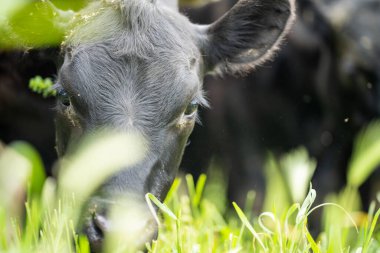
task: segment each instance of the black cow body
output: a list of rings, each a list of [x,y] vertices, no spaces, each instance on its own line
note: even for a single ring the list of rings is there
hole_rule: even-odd
[[[203,126],[195,129],[191,139],[191,144],[184,156],[183,168],[198,172],[207,167],[212,157],[225,167],[228,176],[230,199],[244,201],[247,189],[264,189],[263,169],[266,152],[270,150],[279,155],[300,146],[306,146],[311,155],[317,158],[318,165],[313,182],[322,199],[326,193],[338,190],[345,182],[345,171],[355,137],[361,128],[379,116],[379,106],[380,74],[378,62],[374,61],[380,46],[379,39],[374,30],[372,36],[373,52],[359,53],[361,34],[378,28],[378,6],[379,1],[369,1],[372,5],[364,2],[354,13],[359,16],[368,11],[373,14],[350,20],[344,27],[336,27],[332,21],[326,17],[321,8],[310,1],[297,1],[297,20],[287,42],[272,63],[262,66],[245,78],[230,77],[223,79],[208,78],[205,84],[213,110],[202,110],[201,117],[204,122]],[[229,5],[214,5],[214,13],[219,13]],[[365,203],[369,198],[369,192],[363,195]],[[200,18],[200,22],[209,22]]]

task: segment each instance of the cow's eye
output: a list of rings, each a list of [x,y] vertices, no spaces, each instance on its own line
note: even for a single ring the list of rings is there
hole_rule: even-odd
[[[196,100],[194,100],[189,103],[189,104],[186,108],[186,109],[184,113],[185,116],[189,116],[194,114],[197,111],[198,107],[198,101]]]
[[[62,88],[63,89],[59,89],[57,93],[57,97],[58,99],[63,105],[68,106],[70,105],[70,99],[68,93]]]

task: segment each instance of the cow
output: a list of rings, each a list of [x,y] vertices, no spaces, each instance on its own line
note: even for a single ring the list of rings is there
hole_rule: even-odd
[[[107,0],[92,2],[82,12],[83,19],[75,20],[73,26],[64,42],[63,50],[64,60],[58,74],[55,87],[58,93],[56,123],[56,143],[59,156],[64,156],[71,145],[95,129],[108,129],[125,132],[139,132],[148,147],[146,158],[134,166],[124,168],[110,178],[101,186],[100,195],[94,196],[91,203],[100,206],[115,195],[132,194],[143,201],[146,193],[153,193],[158,199],[163,200],[176,175],[187,141],[197,119],[197,110],[199,106],[207,106],[202,85],[204,76],[209,73],[222,75],[226,73],[237,75],[247,73],[257,66],[272,58],[289,30],[295,18],[295,0],[241,0],[236,4],[222,17],[210,25],[193,25],[186,17],[179,13],[176,2],[155,0]],[[97,209],[95,213],[85,213],[87,220],[83,229],[89,239],[92,251],[99,251],[107,228],[107,213],[109,206],[103,205],[102,209]]]

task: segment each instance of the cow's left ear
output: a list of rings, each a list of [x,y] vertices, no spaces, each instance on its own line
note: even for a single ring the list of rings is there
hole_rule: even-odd
[[[237,4],[218,20],[210,25],[200,29],[202,34],[201,45],[207,72],[232,73],[243,73],[248,71],[267,60],[271,57],[290,28],[294,20],[295,14],[295,0],[240,0]]]

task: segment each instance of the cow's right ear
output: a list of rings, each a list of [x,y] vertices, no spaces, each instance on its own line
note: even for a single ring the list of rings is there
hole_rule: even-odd
[[[199,27],[201,35],[201,47],[206,67],[206,72],[229,73],[243,73],[248,71],[267,60],[271,57],[288,31],[294,20],[295,14],[295,0],[240,0],[237,4],[218,20],[212,24],[208,26]]]

